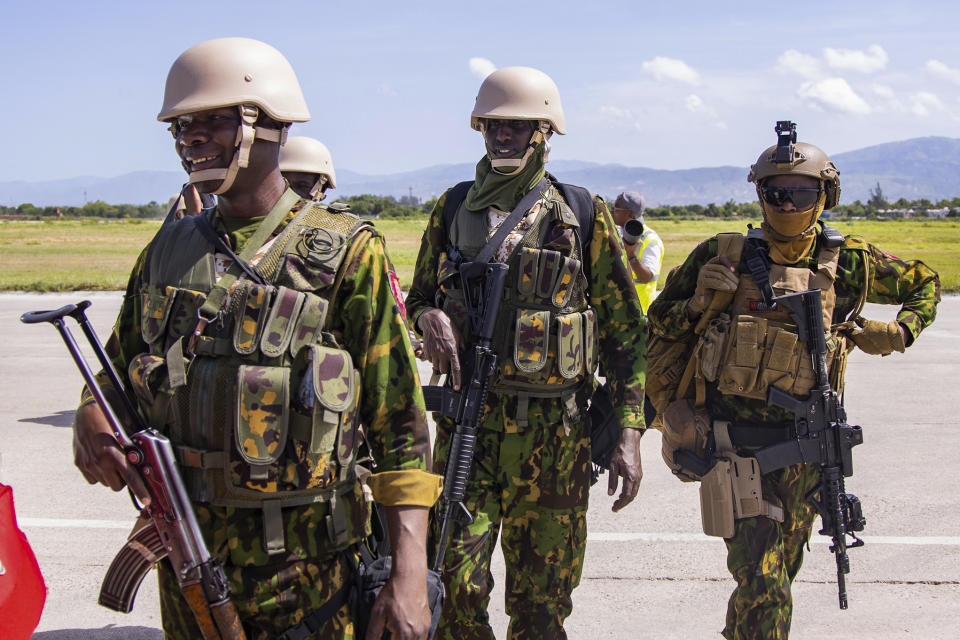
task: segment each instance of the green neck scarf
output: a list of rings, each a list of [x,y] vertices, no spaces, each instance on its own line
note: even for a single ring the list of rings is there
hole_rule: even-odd
[[[492,168],[489,156],[485,155],[477,164],[475,181],[468,191],[465,201],[466,208],[471,211],[485,211],[487,207],[492,206],[502,211],[511,211],[527,192],[531,190],[545,175],[545,164],[544,160],[546,145],[542,141],[530,156],[526,164],[518,174],[508,176],[499,173]]]

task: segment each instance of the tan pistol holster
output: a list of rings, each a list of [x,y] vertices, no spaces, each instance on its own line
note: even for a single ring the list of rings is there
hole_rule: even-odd
[[[702,479],[700,489],[701,510],[703,530],[706,535],[730,538],[735,534],[735,520],[759,516],[768,517],[780,523],[784,520],[783,508],[764,500],[762,492],[761,475],[756,458],[739,456],[734,449],[728,433],[729,422],[714,420],[713,427],[716,445],[715,464]]]

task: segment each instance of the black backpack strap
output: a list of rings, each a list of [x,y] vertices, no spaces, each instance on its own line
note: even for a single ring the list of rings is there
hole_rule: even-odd
[[[579,228],[577,234],[580,245],[580,253],[584,274],[589,282],[590,278],[589,245],[592,239],[595,219],[595,213],[594,198],[588,190],[582,187],[559,182],[549,173],[548,176],[572,210],[578,222]]]
[[[468,191],[475,181],[465,181],[457,184],[449,190],[446,195],[442,212],[443,228],[449,242],[449,234],[455,216],[460,206],[464,201]]]

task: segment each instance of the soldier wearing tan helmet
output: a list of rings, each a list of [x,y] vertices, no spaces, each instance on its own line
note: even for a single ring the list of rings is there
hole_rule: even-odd
[[[427,510],[439,493],[440,478],[429,472],[429,436],[402,307],[392,287],[396,280],[380,238],[364,220],[303,199],[286,187],[277,158],[290,123],[310,118],[296,76],[283,54],[267,44],[244,38],[225,38],[201,43],[182,53],[170,70],[159,120],[170,123],[178,156],[200,194],[218,193],[216,209],[164,223],[135,265],[109,349],[147,421],[169,437],[178,453],[179,468],[211,552],[221,560],[248,639],[353,637],[356,629],[347,600],[359,543],[369,535],[370,498],[384,504],[394,551],[392,575],[374,604],[367,638],[425,638],[429,628],[426,546]],[[75,423],[76,463],[90,483],[105,483],[117,491],[127,483],[141,501],[148,498],[138,477],[132,474],[99,408],[85,397]],[[159,564],[162,621],[166,639],[200,638],[200,633],[168,564]],[[359,451],[363,439],[377,462],[375,474]]]
[[[289,138],[281,148],[279,157],[280,169],[291,188],[302,197],[307,199],[324,200],[327,190],[336,188],[336,178],[331,155],[327,147],[318,140],[303,136],[295,136]]]
[[[645,426],[642,415],[645,324],[615,227],[605,204],[582,188],[563,184],[545,171],[548,138],[567,131],[557,86],[545,73],[528,67],[507,67],[489,74],[479,89],[469,124],[482,134],[486,152],[477,165],[475,179],[450,188],[437,202],[425,231],[407,303],[413,328],[422,335],[425,355],[455,390],[471,377],[467,357],[475,345],[464,310],[458,268],[464,261],[499,262],[508,264],[507,282],[497,319],[497,368],[490,387],[464,502],[474,521],[453,524],[443,563],[448,596],[438,634],[442,639],[493,638],[486,612],[491,587],[490,560],[499,534],[506,563],[506,611],[510,618],[509,638],[566,638],[563,625],[572,608],[571,594],[581,578],[586,537],[586,514],[591,474],[590,436],[585,419],[598,359],[610,385],[613,404],[622,429],[610,465],[609,495],[614,495],[621,478],[624,486],[612,509],[617,512],[635,498],[642,475],[638,443]],[[448,415],[438,418],[434,470],[444,471],[455,423]],[[440,530],[435,522],[434,547]]]
[[[803,436],[792,413],[768,403],[768,391],[775,388],[801,401],[810,397],[815,378],[811,355],[793,318],[770,298],[796,292],[819,290],[828,347],[826,365],[831,389],[842,394],[846,358],[854,346],[869,354],[902,353],[935,318],[940,295],[938,275],[921,262],[901,260],[854,236],[844,236],[819,220],[823,211],[837,205],[840,193],[839,171],[826,154],[814,145],[796,141],[795,125],[785,121],[777,124],[778,144],[765,149],[750,170],[748,180],[755,184],[763,213],[762,229],[752,229],[745,235],[724,232],[700,244],[667,280],[665,287],[648,310],[653,335],[695,345],[694,382],[663,410],[665,458],[679,478],[701,480],[704,532],[726,538],[728,568],[738,584],[729,600],[723,636],[730,639],[787,639],[792,613],[791,585],[799,570],[816,515],[810,496],[818,492],[821,465],[799,462],[761,474],[756,451]],[[867,320],[860,315],[865,301],[901,305],[894,322]],[[712,461],[698,470],[678,448]],[[653,342],[649,375],[657,375]],[[739,475],[723,472],[735,460]]]

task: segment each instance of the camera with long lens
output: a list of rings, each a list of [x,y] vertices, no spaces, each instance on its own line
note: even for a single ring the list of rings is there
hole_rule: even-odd
[[[622,236],[624,243],[632,245],[637,244],[642,236],[644,229],[643,223],[639,220],[635,219],[631,219],[624,224]]]

